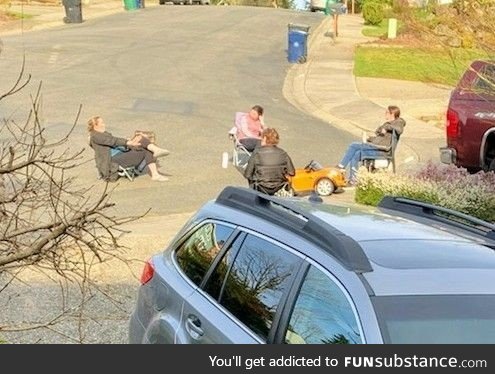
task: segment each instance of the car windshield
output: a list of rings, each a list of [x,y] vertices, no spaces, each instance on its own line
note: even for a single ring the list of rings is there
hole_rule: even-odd
[[[482,344],[495,343],[495,295],[437,295],[415,296],[381,296],[373,298],[373,304],[376,310],[385,343],[404,344]]]
[[[318,161],[312,160],[308,166],[308,169],[310,169],[314,171],[317,171],[323,169],[323,167]]]

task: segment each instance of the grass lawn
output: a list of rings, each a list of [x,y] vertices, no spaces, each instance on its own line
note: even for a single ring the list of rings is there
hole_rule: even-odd
[[[11,11],[7,11],[6,13],[10,18],[17,19],[29,19],[33,17],[33,15],[19,12]]]
[[[394,47],[375,47],[363,45],[356,47],[354,74],[360,77],[373,77],[397,79],[444,84],[454,86],[471,61],[478,58],[483,59],[487,58],[486,54],[480,51],[457,49],[448,50],[444,49],[425,50],[424,48],[418,48],[408,47],[404,48]]]

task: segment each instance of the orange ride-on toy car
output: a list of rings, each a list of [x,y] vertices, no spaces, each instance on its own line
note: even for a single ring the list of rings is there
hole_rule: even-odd
[[[328,196],[338,189],[346,186],[346,179],[344,173],[336,167],[324,167],[316,161],[312,160],[308,165],[302,169],[296,169],[295,176],[289,178],[291,187],[295,195],[307,193],[314,191],[321,196]]]

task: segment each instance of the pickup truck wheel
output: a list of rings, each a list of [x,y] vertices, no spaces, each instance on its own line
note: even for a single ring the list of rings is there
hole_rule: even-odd
[[[491,162],[488,168],[488,172],[489,171],[495,172],[495,157]]]

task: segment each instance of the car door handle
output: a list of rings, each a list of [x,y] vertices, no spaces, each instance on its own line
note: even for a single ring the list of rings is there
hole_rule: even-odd
[[[195,316],[189,315],[186,321],[186,329],[193,339],[198,340],[204,335],[204,332],[201,327],[201,321]]]

